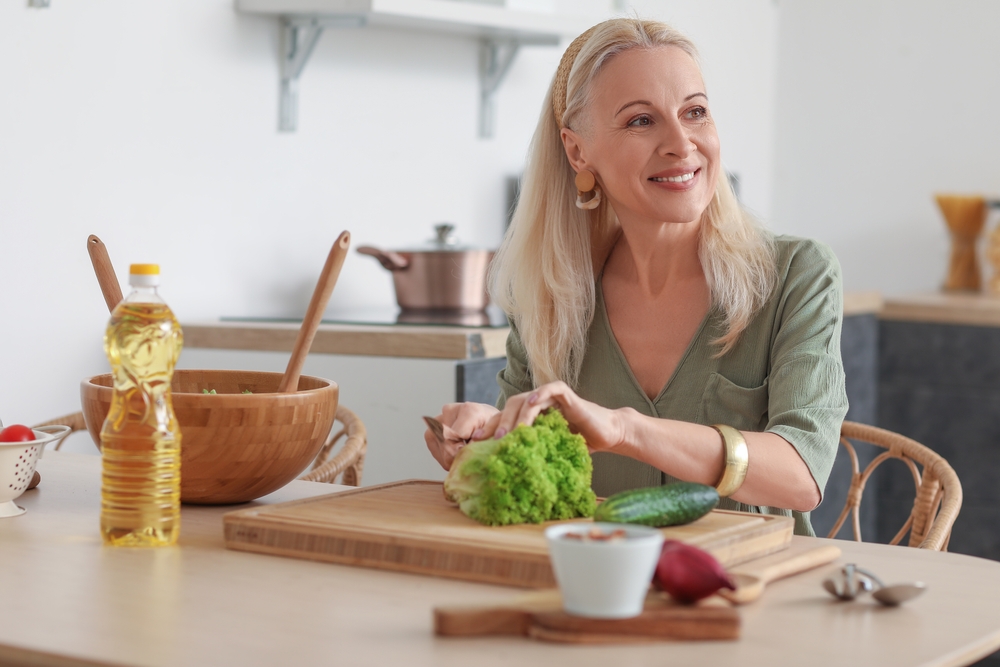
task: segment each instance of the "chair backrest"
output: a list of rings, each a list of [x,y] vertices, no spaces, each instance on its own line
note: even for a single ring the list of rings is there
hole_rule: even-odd
[[[58,451],[65,441],[65,438],[70,434],[79,431],[86,430],[87,428],[84,416],[82,412],[76,412],[59,417],[34,425],[34,428],[53,425],[64,425],[70,427],[69,431],[56,440],[53,449]]]
[[[952,527],[961,509],[962,488],[955,470],[938,454],[916,441],[896,433],[877,427],[845,421],[841,431],[841,443],[850,455],[852,467],[852,480],[845,505],[828,537],[833,537],[839,532],[849,513],[852,517],[854,539],[861,542],[860,519],[860,505],[865,486],[875,469],[883,462],[891,458],[902,460],[911,471],[917,489],[910,516],[889,544],[898,544],[909,530],[909,546],[938,550],[946,550]],[[878,454],[861,472],[857,453],[850,440],[862,441],[887,450]]]
[[[341,483],[350,486],[360,486],[365,456],[367,452],[367,433],[364,424],[356,414],[342,405],[338,405],[335,419],[343,425],[339,430],[336,422],[327,441],[315,459],[309,472],[301,476],[300,480],[336,483],[337,476],[342,474]],[[333,452],[340,438],[347,436],[343,446],[335,455]]]
[[[340,404],[337,409],[334,426],[325,444],[313,462],[310,472],[299,478],[305,480],[335,483],[337,477],[341,475],[341,484],[359,487],[367,448],[367,434],[365,426],[357,414]],[[37,424],[34,426],[65,425],[72,429],[57,440],[54,449],[59,450],[67,434],[87,429],[83,412],[76,412]],[[347,436],[343,447],[334,455],[333,450],[343,436]],[[336,421],[342,423],[342,428],[338,429]]]

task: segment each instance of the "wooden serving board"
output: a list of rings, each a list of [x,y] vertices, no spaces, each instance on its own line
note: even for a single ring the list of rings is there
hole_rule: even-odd
[[[224,515],[225,546],[232,549],[528,588],[550,588],[556,585],[544,536],[545,523],[497,527],[484,526],[462,514],[455,505],[444,498],[441,482],[409,480],[284,503],[235,511]],[[667,538],[681,540],[708,550],[727,568],[786,548],[791,540],[793,522],[792,518],[715,510],[692,524],[662,529]]]
[[[501,605],[477,607],[438,607],[434,609],[434,630],[437,635],[450,637],[525,636],[547,641],[588,644],[670,640],[722,640],[739,638],[740,618],[738,611],[718,598],[710,598],[695,605],[683,605],[658,592],[649,592],[642,615],[625,619],[594,619],[570,615],[562,611],[562,601],[558,590],[550,589],[520,595]]]

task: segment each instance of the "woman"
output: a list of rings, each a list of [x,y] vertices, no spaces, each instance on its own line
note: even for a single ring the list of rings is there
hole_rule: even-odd
[[[738,205],[720,161],[719,142],[693,44],[664,23],[616,18],[596,26],[570,44],[557,71],[532,144],[517,211],[492,267],[492,297],[511,317],[507,367],[499,374],[499,408],[471,403],[446,405],[438,418],[447,426],[445,443],[425,432],[428,448],[446,470],[463,442],[500,436],[551,407],[558,407],[594,453],[594,487],[599,495],[681,479],[717,486],[726,508],[795,515],[797,534],[813,534],[807,512],[818,505],[834,458],[847,405],[839,346],[842,311],[839,265],[829,249],[817,242],[768,234]]]

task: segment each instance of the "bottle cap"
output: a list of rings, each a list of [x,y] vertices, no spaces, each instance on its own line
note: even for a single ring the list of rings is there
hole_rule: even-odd
[[[158,264],[130,264],[130,274],[151,275],[158,275],[160,271]]]
[[[159,285],[159,264],[131,264],[130,269],[129,284],[134,287],[155,287]]]

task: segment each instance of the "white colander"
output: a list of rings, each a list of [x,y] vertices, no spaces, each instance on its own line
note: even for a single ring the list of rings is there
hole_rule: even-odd
[[[31,480],[38,460],[41,456],[44,448],[48,443],[67,434],[70,430],[69,426],[53,425],[33,429],[36,439],[32,441],[20,442],[0,442],[0,518],[18,516],[25,512],[24,508],[17,506],[13,501],[25,491]]]

